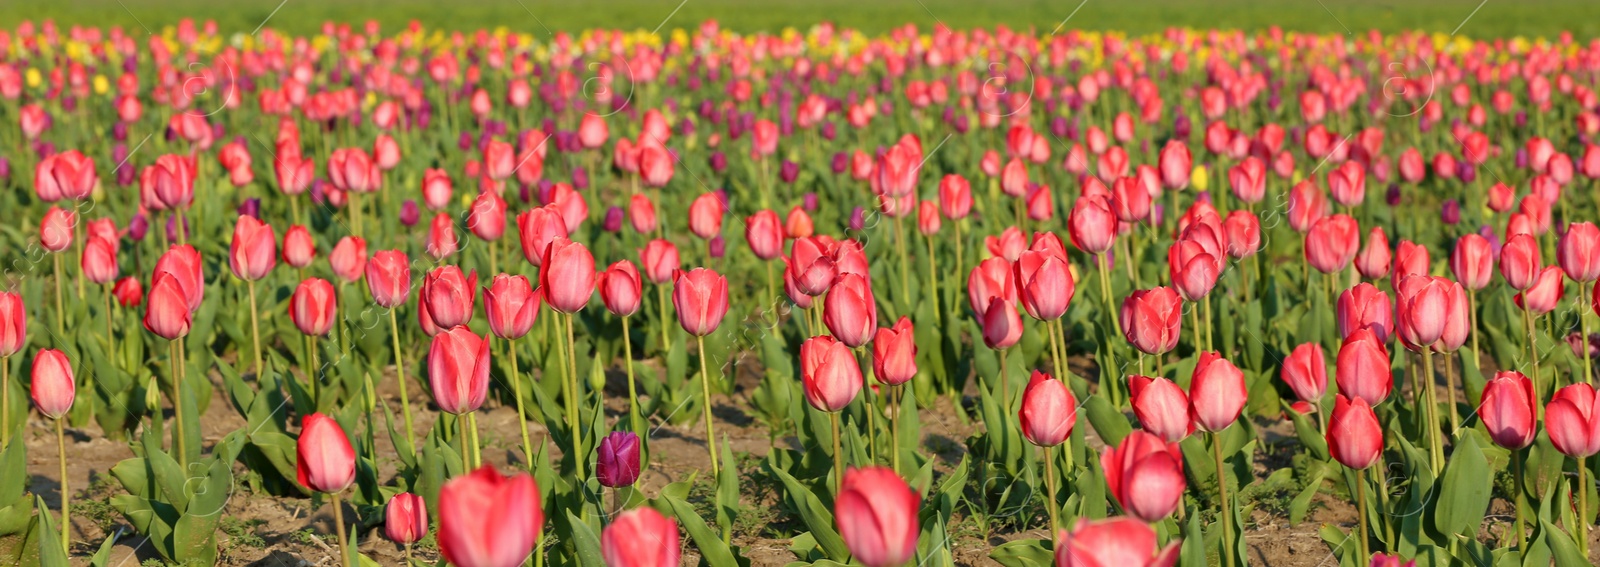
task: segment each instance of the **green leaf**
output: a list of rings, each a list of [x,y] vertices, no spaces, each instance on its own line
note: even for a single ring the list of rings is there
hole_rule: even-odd
[[[38,511],[39,520],[35,525],[38,531],[37,540],[39,547],[39,567],[70,567],[69,559],[60,537],[57,524],[41,497],[35,495],[35,507]]]
[[[769,470],[773,472],[784,484],[789,498],[793,501],[794,507],[799,511],[803,521],[829,558],[843,561],[848,559],[850,555],[846,546],[834,527],[834,517],[813,492],[802,484],[769,457],[767,465]]]
[[[1457,440],[1457,445],[1445,468],[1443,479],[1438,491],[1438,505],[1434,514],[1435,528],[1445,534],[1471,534],[1482,524],[1485,512],[1489,506],[1493,484],[1492,472],[1478,445],[1475,435],[1460,435]]]
[[[1556,567],[1587,567],[1592,565],[1579,550],[1576,544],[1569,535],[1548,521],[1540,523],[1540,529],[1545,535],[1545,540],[1554,558]]]
[[[1050,567],[1054,565],[1054,554],[1051,541],[1027,539],[1011,541],[997,547],[989,554],[990,558],[1006,567]]]
[[[566,512],[569,524],[573,527],[571,536],[579,566],[584,567],[606,567],[601,555],[599,540],[589,525],[579,519],[570,511]]]
[[[735,567],[739,565],[730,548],[707,525],[702,518],[695,513],[693,506],[679,498],[664,494],[652,501],[652,506],[673,516],[688,533],[701,555],[704,562],[711,567]]]
[[[1110,446],[1117,446],[1132,431],[1132,427],[1127,418],[1109,400],[1102,396],[1091,396],[1084,400],[1083,404],[1089,421],[1104,442]]]
[[[1305,517],[1316,494],[1320,492],[1324,480],[1331,467],[1327,461],[1317,461],[1307,466],[1307,473],[1303,481],[1303,490],[1291,500],[1289,511],[1290,524],[1299,524]]]

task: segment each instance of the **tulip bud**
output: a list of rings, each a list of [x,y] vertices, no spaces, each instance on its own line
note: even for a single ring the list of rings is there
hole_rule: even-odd
[[[809,338],[801,345],[800,354],[805,399],[816,409],[827,412],[841,411],[850,404],[862,387],[861,369],[849,347],[830,336],[823,335]]]
[[[35,405],[43,416],[53,419],[59,419],[70,410],[75,398],[75,379],[71,365],[63,352],[53,349],[43,349],[36,354],[32,365],[30,394]]]
[[[601,440],[598,448],[597,477],[602,486],[617,488],[634,485],[640,474],[640,441],[637,435],[628,431],[614,431]]]
[[[336,320],[336,312],[337,296],[332,284],[320,278],[309,278],[299,284],[289,300],[289,313],[293,322],[302,333],[312,336],[324,336],[328,334]]]
[[[714,271],[706,268],[696,268],[687,272],[679,270],[675,272],[672,299],[681,326],[692,335],[699,337],[711,334],[719,327],[728,309],[728,286],[726,278]]]
[[[1479,416],[1494,442],[1504,448],[1515,450],[1524,448],[1532,443],[1537,429],[1536,412],[1538,399],[1534,391],[1534,385],[1526,376],[1514,371],[1500,371],[1484,387],[1479,408]]]
[[[916,357],[917,351],[911,320],[903,316],[890,328],[879,328],[873,341],[873,368],[874,378],[885,385],[896,386],[910,381],[917,373]]]
[[[1299,345],[1284,360],[1280,376],[1300,400],[1314,402],[1320,401],[1326,390],[1326,367],[1324,354],[1320,344],[1312,342]]]
[[[392,541],[402,544],[412,544],[422,539],[428,532],[428,516],[426,504],[420,495],[404,492],[391,497],[385,508],[385,534]]]
[[[485,400],[490,377],[491,359],[490,344],[462,324],[433,336],[428,357],[428,373],[431,387],[436,402],[444,412],[459,415],[477,410]]]
[[[297,476],[299,484],[310,490],[325,493],[337,493],[342,491],[354,481],[356,465],[356,456],[347,436],[338,423],[331,418],[320,413],[313,413],[302,418],[302,429],[297,444]]]
[[[648,507],[642,507],[617,514],[601,533],[601,553],[606,565],[612,567],[677,567],[680,563],[681,545],[677,522]]]
[[[506,478],[492,466],[486,465],[470,473],[451,479],[440,488],[437,507],[439,515],[437,539],[440,553],[446,561],[459,566],[511,567],[522,563],[534,549],[544,521],[539,489],[532,476],[523,472]]]
[[[1330,455],[1348,468],[1360,470],[1365,469],[1376,463],[1381,456],[1383,444],[1382,428],[1370,406],[1361,397],[1349,398],[1341,394],[1336,397],[1335,406],[1327,425],[1326,440]]]
[[[840,534],[853,558],[867,567],[898,567],[907,563],[915,555],[919,531],[918,511],[921,498],[892,470],[880,466],[846,470],[843,474],[835,504],[835,519]]]
[[[1142,431],[1132,431],[1116,448],[1107,448],[1101,456],[1101,462],[1109,491],[1128,515],[1152,523],[1158,523],[1174,512],[1181,505],[1186,483],[1182,469],[1182,453],[1177,443],[1167,442],[1156,436]]]
[[[1019,412],[1020,429],[1027,440],[1037,446],[1052,447],[1063,443],[1072,433],[1076,420],[1077,400],[1063,382],[1036,370],[1032,374],[1028,385],[1023,392],[1021,408]]]
[[[520,338],[527,334],[536,321],[540,306],[540,297],[533,289],[525,276],[500,274],[496,276],[489,287],[484,288],[484,305],[491,332],[502,339],[513,340]]]
[[[1232,425],[1239,416],[1248,397],[1242,372],[1230,362],[1214,352],[1202,352],[1191,379],[1190,394],[1190,415],[1196,426],[1210,432],[1219,432]]]
[[[1063,530],[1059,536],[1060,544],[1054,551],[1055,566],[1062,567],[1116,566],[1121,567],[1170,567],[1177,562],[1181,542],[1175,538],[1164,547],[1158,547],[1157,533],[1146,521],[1133,517],[1120,517],[1094,521],[1081,517],[1070,532]]]
[[[1600,407],[1596,406],[1597,397],[1594,388],[1587,384],[1578,383],[1563,388],[1557,391],[1545,410],[1545,428],[1553,445],[1566,456],[1582,459],[1600,452]]]

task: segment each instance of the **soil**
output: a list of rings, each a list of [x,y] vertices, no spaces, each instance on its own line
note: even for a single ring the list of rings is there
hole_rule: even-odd
[[[308,565],[337,565],[333,533],[333,513],[327,504],[313,510],[310,499],[275,497],[237,489],[225,508],[230,529],[219,533],[221,566],[298,567]],[[68,429],[69,486],[73,493],[72,546],[74,565],[84,565],[109,534],[121,533],[108,563],[109,567],[131,567],[159,556],[106,501],[123,490],[108,474],[112,466],[133,455],[126,443],[107,439],[95,425]],[[1326,493],[1319,495],[1305,521],[1291,526],[1284,510],[1258,504],[1245,531],[1249,564],[1273,567],[1331,565],[1331,554],[1317,532],[1325,524],[1353,530],[1356,512],[1347,499]],[[746,474],[741,490],[752,507],[776,511],[775,493],[760,490],[750,478],[770,448],[765,428],[741,409],[752,405],[748,398],[756,386],[758,369],[741,367],[732,396],[715,395],[714,414],[718,435],[726,435]],[[651,439],[652,462],[640,481],[640,489],[649,497],[669,483],[708,468],[699,419],[680,426],[662,423]],[[53,511],[59,509],[60,481],[53,426],[35,415],[21,432],[27,443],[31,487]],[[964,422],[947,398],[921,412],[924,443],[945,472],[955,465],[965,452],[964,441],[977,427]],[[1043,519],[1037,517],[1031,528],[997,532],[986,539],[975,529],[951,526],[951,553],[959,565],[998,566],[988,555],[994,547],[1013,540],[1048,538]],[[503,468],[517,459],[516,409],[508,405],[484,408],[480,418],[485,460]],[[756,567],[780,567],[796,559],[787,540],[746,533],[736,530],[734,541]],[[1271,448],[1258,452],[1257,475],[1262,479],[1297,449],[1292,430],[1285,423],[1259,423]],[[202,422],[206,447],[246,424],[218,389]],[[380,528],[360,535],[360,551],[384,565],[402,565],[403,549],[383,537]],[[626,411],[625,378],[613,372],[607,387],[608,409],[614,419]],[[1511,519],[1510,507],[1497,499],[1480,538],[1486,540],[1504,531]],[[385,435],[377,435],[382,479],[391,477],[396,459]],[[393,379],[380,381],[383,400],[399,412],[398,393]],[[433,419],[431,411],[415,411],[418,431],[425,431]],[[426,545],[415,550],[417,560],[438,560],[436,549]],[[698,556],[686,541],[682,565],[698,565]],[[547,434],[539,423],[528,424],[535,445]],[[345,519],[354,518],[354,510],[346,506]],[[1600,551],[1600,537],[1591,547]]]

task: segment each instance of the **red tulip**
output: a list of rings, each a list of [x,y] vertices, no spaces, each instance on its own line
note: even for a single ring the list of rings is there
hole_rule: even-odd
[[[34,178],[36,194],[45,202],[54,202],[63,198],[75,200],[84,200],[90,196],[98,183],[95,162],[77,150],[69,150],[45,158],[37,164]]]
[[[1452,272],[1460,283],[1469,290],[1483,289],[1489,284],[1494,270],[1494,258],[1492,249],[1487,239],[1475,233],[1468,233],[1458,238],[1451,256],[1450,264]]]
[[[677,248],[669,241],[662,239],[650,240],[640,254],[645,276],[652,282],[658,284],[663,284],[671,280],[680,266]]]
[[[1222,258],[1217,255],[1222,251],[1209,249],[1203,239],[1181,238],[1169,248],[1168,255],[1169,273],[1174,286],[1186,300],[1197,301],[1207,296],[1217,283],[1222,265]]]
[[[1373,226],[1369,232],[1365,245],[1354,259],[1354,265],[1363,277],[1376,280],[1388,276],[1392,257],[1387,237],[1382,227]]]
[[[1391,392],[1393,385],[1389,355],[1384,345],[1370,328],[1363,327],[1354,331],[1344,340],[1336,359],[1336,381],[1341,394],[1354,398],[1362,398],[1369,406],[1375,406],[1383,402]]]
[[[634,230],[641,235],[655,232],[659,226],[654,205],[643,193],[633,195],[630,199],[627,215]]]
[[[1516,304],[1531,313],[1536,317],[1548,313],[1556,308],[1564,293],[1563,278],[1563,273],[1561,269],[1555,266],[1547,266],[1539,274],[1532,286],[1518,294],[1514,298]]]
[[[1074,429],[1078,403],[1074,396],[1064,383],[1036,370],[1032,374],[1028,385],[1023,392],[1019,417],[1021,433],[1032,444],[1045,447],[1053,447],[1066,441]]]
[[[532,476],[523,472],[506,478],[492,466],[486,465],[468,474],[449,480],[441,487],[438,499],[439,522],[437,537],[440,553],[451,564],[461,567],[514,567],[523,563],[533,550],[544,522],[539,490]]]
[[[157,274],[166,273],[174,276],[179,285],[187,307],[191,314],[197,311],[203,300],[204,290],[204,276],[202,270],[201,257],[192,245],[175,245],[159,258],[153,273]]]
[[[333,186],[341,190],[360,193],[377,191],[381,182],[381,172],[365,151],[359,148],[341,148],[333,151],[328,160],[328,177]]]
[[[1347,161],[1328,173],[1327,180],[1334,201],[1347,207],[1355,207],[1360,205],[1364,199],[1366,187],[1365,171],[1359,163],[1352,161]]]
[[[352,282],[359,281],[364,274],[367,258],[366,241],[360,237],[354,236],[346,236],[337,243],[329,255],[329,264],[335,275],[346,282]]]
[[[446,265],[435,269],[424,276],[419,297],[419,311],[423,312],[435,326],[441,329],[447,329],[459,325],[463,325],[471,320],[476,293],[477,275],[475,271],[465,275],[458,266]]]
[[[1011,264],[1005,258],[993,257],[980,262],[969,274],[968,285],[969,300],[974,313],[980,316],[986,312],[992,300],[998,298],[1009,302],[1017,299],[1015,276]]]
[[[1386,293],[1369,283],[1361,283],[1341,293],[1336,303],[1337,323],[1341,338],[1347,338],[1360,329],[1370,329],[1375,335],[1378,342],[1386,344],[1393,328],[1393,319],[1389,297]]]
[[[1262,242],[1261,237],[1261,229],[1259,219],[1251,212],[1247,210],[1233,210],[1226,218],[1223,226],[1227,243],[1227,254],[1234,259],[1244,259],[1252,256],[1260,250]]]
[[[1187,187],[1190,181],[1192,165],[1192,159],[1188,148],[1181,140],[1171,139],[1161,150],[1158,160],[1158,166],[1163,184],[1167,189],[1181,190]]]
[[[1246,158],[1228,171],[1229,180],[1233,194],[1242,201],[1249,203],[1256,203],[1261,201],[1264,197],[1266,181],[1266,165],[1256,157],[1252,156]]]
[[[485,172],[492,180],[504,180],[511,177],[515,166],[515,151],[509,143],[497,140],[490,140],[483,146],[482,161]]]
[[[926,236],[931,236],[936,234],[941,230],[942,219],[938,208],[938,204],[931,200],[924,200],[919,203],[918,208],[917,220],[919,232]]]
[[[601,554],[606,565],[612,567],[678,567],[680,563],[680,536],[677,523],[648,507],[640,507],[616,515],[601,533]]]
[[[1041,320],[1056,320],[1064,315],[1075,293],[1075,287],[1070,268],[1064,257],[1049,252],[1027,251],[1022,254],[1014,265],[1018,293],[1024,308],[1031,317]]]
[[[916,188],[916,183],[922,160],[918,149],[906,144],[895,144],[879,156],[874,170],[876,187],[885,195],[892,197],[900,197],[911,194]]]
[[[1537,429],[1536,415],[1538,399],[1534,392],[1534,385],[1525,375],[1514,371],[1500,371],[1484,387],[1478,411],[1480,419],[1495,443],[1505,448],[1515,450],[1524,448],[1532,443]]]
[[[242,215],[237,219],[229,254],[230,266],[235,275],[242,279],[253,281],[260,280],[268,275],[277,262],[276,237],[271,225],[263,223],[251,216]]]
[[[1026,207],[1028,215],[1031,220],[1043,222],[1053,218],[1054,212],[1054,207],[1051,190],[1048,185],[1036,185],[1028,194],[1026,198]]]
[[[904,565],[915,556],[920,526],[919,514],[920,498],[891,468],[875,467],[848,469],[843,474],[835,504],[835,519],[840,535],[854,559],[868,567],[896,567]]]
[[[869,282],[865,277],[855,274],[842,274],[830,289],[825,299],[823,316],[825,324],[833,335],[846,345],[856,349],[868,343],[877,327],[877,312],[875,299]]]
[[[289,229],[284,233],[282,254],[284,262],[295,268],[303,268],[310,265],[316,254],[315,244],[308,229],[302,225],[291,225]]]
[[[366,265],[365,274],[369,290],[378,305],[391,309],[405,304],[411,290],[410,269],[409,260],[404,252],[397,250],[377,251]]]
[[[1508,285],[1517,290],[1525,290],[1532,286],[1542,267],[1542,262],[1539,245],[1535,237],[1528,234],[1518,234],[1509,238],[1501,249],[1499,257],[1499,269]]]
[[[696,268],[687,272],[680,270],[674,272],[673,302],[680,324],[686,332],[698,337],[709,335],[719,327],[728,309],[728,286],[726,278],[711,269],[703,268]]]
[[[70,410],[75,398],[75,379],[71,365],[64,353],[54,349],[43,349],[36,354],[32,365],[30,394],[35,405],[44,416],[53,419],[59,419]]]
[[[1289,224],[1296,232],[1305,233],[1311,230],[1315,223],[1328,214],[1326,198],[1320,189],[1311,180],[1305,180],[1295,185],[1291,190],[1288,200],[1288,210]]]
[[[1002,190],[1006,195],[1016,198],[1024,196],[1029,180],[1026,165],[1022,160],[1014,158],[1007,162],[1001,173],[1000,185]]]
[[[1586,283],[1593,282],[1600,278],[1600,229],[1590,222],[1577,222],[1569,225],[1559,241],[1557,248],[1558,263],[1567,275],[1575,281]]]
[[[188,310],[187,300],[178,277],[172,274],[158,271],[153,278],[143,324],[146,329],[168,340],[174,340],[187,335],[190,330],[192,313]]]
[[[313,336],[324,336],[329,333],[336,319],[336,293],[331,283],[319,278],[310,278],[300,283],[289,299],[289,313],[293,322],[302,333]]]
[[[403,544],[415,543],[425,537],[429,527],[426,503],[420,496],[407,492],[403,492],[393,496],[385,506],[385,535],[392,541]]]
[[[831,246],[834,270],[837,277],[841,277],[845,274],[857,274],[870,281],[871,275],[863,244],[853,239],[846,239]]]
[[[798,238],[793,244],[790,255],[786,260],[786,272],[791,275],[797,288],[805,294],[813,297],[823,295],[836,279],[836,266],[827,244],[819,237]]]
[[[674,174],[675,165],[673,155],[664,148],[651,144],[641,144],[638,154],[639,170],[643,183],[649,187],[665,187],[670,181]]]
[[[1219,432],[1232,425],[1239,416],[1248,397],[1242,372],[1231,363],[1215,352],[1202,352],[1200,356],[1191,379],[1190,394],[1190,415],[1197,428],[1212,432]]]
[[[336,421],[322,413],[313,413],[302,418],[302,429],[297,442],[297,477],[299,484],[311,491],[326,493],[337,493],[342,491],[354,481],[356,470],[356,456],[346,434]]]
[[[0,358],[8,358],[20,352],[27,342],[27,310],[20,295],[15,292],[0,292]]]
[[[1108,447],[1101,456],[1101,462],[1108,490],[1128,515],[1152,523],[1157,523],[1174,513],[1181,504],[1186,485],[1182,467],[1182,453],[1177,443],[1169,442],[1144,431],[1133,431],[1115,448]]]
[[[597,275],[597,287],[603,303],[609,311],[620,317],[628,317],[638,312],[641,306],[641,278],[633,263],[627,260],[620,260]]]
[[[1144,429],[1170,442],[1182,440],[1194,431],[1195,427],[1189,415],[1189,400],[1187,394],[1173,382],[1165,378],[1135,375],[1129,377],[1130,400],[1135,414]]]
[[[1094,521],[1081,517],[1070,532],[1063,530],[1059,536],[1060,544],[1054,551],[1054,567],[1172,567],[1178,560],[1181,542],[1175,539],[1163,547],[1158,547],[1157,534],[1145,521],[1130,517],[1120,517]]]
[[[1122,302],[1120,322],[1124,336],[1128,342],[1144,353],[1158,355],[1174,349],[1180,337],[1182,314],[1182,301],[1173,289],[1165,287],[1157,287],[1152,289],[1134,291]]]
[[[570,314],[581,310],[589,301],[594,292],[596,275],[594,258],[583,244],[562,238],[552,240],[541,264],[540,277],[540,287],[549,306],[557,311]]]
[[[1546,421],[1545,427],[1553,445],[1566,456],[1582,459],[1600,452],[1600,407],[1596,406],[1597,397],[1594,388],[1587,384],[1578,383],[1563,388],[1557,391],[1545,410]]]
[[[483,289],[485,309],[491,332],[502,339],[513,340],[520,338],[527,334],[536,321],[540,306],[540,295],[533,290],[527,278],[520,275],[514,276],[499,274],[492,281],[490,286]]]
[[[822,335],[807,339],[800,347],[800,356],[804,393],[808,403],[818,410],[826,412],[839,412],[852,402],[862,387],[863,381],[859,365],[849,347],[830,336]]]
[[[1321,400],[1326,390],[1327,382],[1325,356],[1320,344],[1312,342],[1299,345],[1284,360],[1280,376],[1300,400],[1314,402]]]
[[[1431,262],[1427,248],[1408,240],[1401,240],[1394,256],[1394,264],[1392,282],[1396,285],[1410,276],[1419,275],[1425,276],[1429,274]]]
[[[440,169],[426,169],[424,173],[421,190],[424,203],[429,209],[437,211],[445,209],[448,205],[453,192],[453,187],[451,179],[445,171]]]
[[[520,243],[525,259],[535,266],[540,266],[544,255],[553,239],[568,237],[567,227],[559,212],[554,207],[546,206],[526,211],[518,215],[517,222]]]
[[[702,239],[708,240],[717,236],[720,232],[726,205],[716,193],[704,193],[698,197],[691,203],[689,213],[689,227],[691,232]]]
[[[949,219],[956,220],[965,218],[970,212],[973,202],[970,185],[966,179],[954,173],[943,176],[939,186],[939,204],[942,214]]]
[[[1341,394],[1336,396],[1334,409],[1329,419],[1325,436],[1329,452],[1333,458],[1351,469],[1364,470],[1378,461],[1381,456],[1383,447],[1383,429],[1367,401],[1360,397],[1349,398]]]
[[[483,339],[462,324],[433,336],[428,358],[428,374],[435,400],[442,411],[458,415],[475,411],[485,402],[490,376],[491,358],[489,341]]]
[[[1101,254],[1109,250],[1114,240],[1117,222],[1107,198],[1095,196],[1087,196],[1078,198],[1068,219],[1069,233],[1075,246],[1087,253],[1095,255]]]
[[[1398,335],[1408,348],[1415,350],[1429,347],[1445,336],[1447,329],[1459,335],[1461,330],[1453,327],[1459,326],[1469,315],[1466,311],[1464,291],[1459,284],[1441,277],[1423,276],[1412,276],[1400,282],[1398,287],[1397,314]]]
[[[469,231],[482,240],[487,241],[495,241],[503,236],[506,226],[506,218],[507,204],[495,191],[482,191],[470,207],[466,222]]]
[[[137,307],[143,303],[143,287],[137,278],[130,276],[117,281],[112,290],[112,294],[122,307]],[[0,309],[0,320],[4,320],[5,316],[3,309]],[[0,334],[5,333],[1,329]],[[1,338],[0,343],[5,342]],[[0,349],[1,354],[4,349]]]
[[[1339,214],[1320,219],[1312,226],[1305,239],[1305,258],[1313,268],[1325,274],[1330,274],[1341,270],[1349,264],[1356,254],[1359,244],[1359,227],[1354,219],[1345,215]]]
[[[814,225],[811,218],[801,206],[794,206],[790,211],[785,219],[784,230],[787,237],[796,239],[809,237],[813,235],[814,231]]]
[[[770,260],[780,257],[783,252],[784,236],[783,227],[777,214],[773,210],[764,209],[745,219],[745,233],[746,241],[757,258],[764,260]]]
[[[186,208],[194,198],[195,164],[191,157],[172,154],[168,154],[159,157],[154,165],[146,167],[141,173],[141,201],[148,207],[159,209],[177,209]],[[305,182],[311,182],[308,177]]]
[[[1112,188],[1111,206],[1118,220],[1127,223],[1138,223],[1150,219],[1152,200],[1150,193],[1136,177],[1124,177],[1114,181]]]
[[[39,240],[41,247],[50,252],[59,252],[70,247],[73,241],[76,222],[76,215],[73,211],[52,206],[42,218],[39,230]]]
[[[1017,227],[1011,226],[1002,231],[999,236],[989,236],[985,238],[985,245],[992,256],[1003,258],[1013,263],[1029,246],[1026,235]]]
[[[1002,350],[1015,345],[1021,338],[1023,331],[1022,322],[1014,304],[1011,301],[997,297],[992,299],[988,307],[984,310],[980,319],[984,342],[991,349]]]
[[[874,378],[885,385],[896,386],[910,381],[917,373],[916,357],[917,349],[911,320],[903,316],[891,327],[878,329],[873,340],[873,368]]]
[[[80,263],[82,276],[91,283],[102,284],[110,283],[117,277],[119,269],[117,256],[118,252],[116,241],[97,236],[91,236],[88,240],[83,252]]]

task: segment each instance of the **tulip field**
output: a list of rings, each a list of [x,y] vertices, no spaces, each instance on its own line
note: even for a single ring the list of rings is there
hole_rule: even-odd
[[[435,27],[436,22],[331,21],[307,29],[274,28],[249,31],[202,19],[92,25],[31,18],[0,27],[0,566],[917,567],[1580,566],[1600,564],[1600,397],[1595,388],[1600,322],[1600,40],[1564,31],[1531,37],[1437,30],[1331,32],[1175,27],[1130,34],[1042,21],[1028,27],[906,23],[871,31],[825,22],[765,32],[684,17],[649,28]]]

